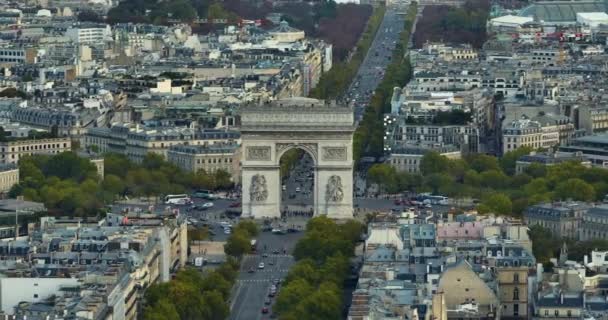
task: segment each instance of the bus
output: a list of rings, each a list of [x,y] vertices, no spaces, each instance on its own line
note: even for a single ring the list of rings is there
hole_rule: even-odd
[[[417,198],[417,200],[426,204],[441,205],[448,205],[448,197],[436,195],[432,195],[428,193],[421,193]]]
[[[211,191],[207,190],[195,190],[197,191],[193,192],[192,197],[197,198],[199,198],[211,200],[216,199],[216,197]]]
[[[164,201],[165,204],[189,204],[192,202],[189,196],[185,194],[177,194],[175,195],[169,195],[165,196]]]
[[[257,241],[256,239],[252,239],[250,242],[251,247],[251,251],[254,252],[256,252],[257,248]]]

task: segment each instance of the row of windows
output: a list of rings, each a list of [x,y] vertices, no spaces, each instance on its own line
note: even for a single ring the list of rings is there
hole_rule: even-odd
[[[67,143],[63,143],[63,147],[61,143],[53,143],[51,144],[35,145],[31,146],[31,145],[19,147],[17,147],[17,151],[26,151],[39,150],[43,150],[61,148],[68,148]],[[15,152],[15,147],[11,147],[11,152]],[[1,148],[2,152],[5,152],[4,148]]]
[[[212,159],[207,159],[207,161],[204,160],[206,159],[197,159],[197,164],[203,164],[207,163],[209,164],[214,163],[212,164],[221,163],[223,159],[223,163],[232,163],[233,158],[229,158],[219,159],[214,158]]]
[[[559,310],[554,310],[554,314],[557,318],[558,317],[560,316],[560,312]],[[566,314],[569,318],[570,317],[572,316],[572,312],[571,310],[567,310],[565,316]],[[549,310],[545,310],[544,313],[545,316],[549,316]],[[561,314],[561,315],[565,315],[564,314]]]
[[[0,62],[22,62],[23,60],[24,59],[10,58],[0,58]]]
[[[414,165],[418,164],[419,159],[392,159],[392,163],[395,164],[414,164]]]
[[[22,51],[8,51],[0,50],[0,56],[24,56],[24,52]]]

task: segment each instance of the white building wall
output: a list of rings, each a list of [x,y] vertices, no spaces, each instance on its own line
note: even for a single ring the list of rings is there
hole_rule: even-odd
[[[10,315],[14,314],[14,307],[20,302],[25,301],[34,303],[43,301],[53,295],[58,293],[59,289],[65,286],[73,286],[78,285],[78,279],[72,278],[0,278],[0,299],[2,312]]]

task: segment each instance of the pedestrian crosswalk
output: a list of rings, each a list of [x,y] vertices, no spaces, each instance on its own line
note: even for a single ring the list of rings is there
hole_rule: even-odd
[[[267,278],[265,279],[237,279],[237,283],[241,283],[245,284],[246,283],[268,283],[275,279],[273,278]]]

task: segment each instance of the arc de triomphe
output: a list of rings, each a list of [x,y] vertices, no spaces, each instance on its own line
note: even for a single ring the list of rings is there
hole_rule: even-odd
[[[327,215],[332,218],[350,218],[353,214],[353,175],[352,140],[355,127],[353,110],[349,107],[308,98],[291,98],[274,101],[266,104],[243,107],[241,111],[242,167],[242,211],[244,217],[279,217],[281,206],[281,181],[279,169],[281,156],[287,151],[294,148],[302,149],[310,155],[314,163],[314,215]]]

